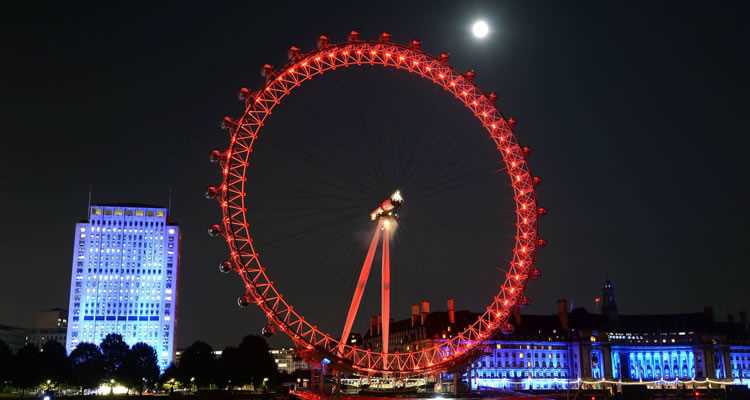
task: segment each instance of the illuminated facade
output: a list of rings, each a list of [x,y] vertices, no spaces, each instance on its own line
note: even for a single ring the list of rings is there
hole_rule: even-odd
[[[502,333],[485,342],[481,353],[456,375],[446,372],[432,379],[443,391],[450,391],[458,384],[470,389],[531,390],[598,389],[633,384],[644,384],[651,387],[676,388],[685,384],[701,387],[733,384],[750,386],[750,332],[745,314],[741,312],[739,321],[715,321],[711,307],[697,313],[662,315],[620,315],[617,310],[612,282],[606,282],[602,290],[603,306],[596,315],[580,308],[570,311],[566,300],[559,300],[557,315],[521,315],[516,308],[510,321],[513,327],[512,332]],[[448,311],[429,312],[429,303],[412,306],[412,319],[391,322],[390,340],[395,350],[404,352],[442,342],[475,319],[476,313],[454,310],[454,301],[448,300]],[[378,349],[381,334],[377,317],[373,317],[363,339],[366,347]]]
[[[750,335],[745,314],[741,312],[739,321],[717,322],[710,307],[698,313],[663,315],[618,315],[612,282],[606,281],[602,290],[603,306],[600,314],[591,314],[581,308],[568,312],[567,301],[559,300],[557,315],[521,315],[516,313],[513,320],[514,332],[486,342],[485,353],[472,362],[461,379],[473,389],[489,388],[519,390],[541,390],[595,388],[632,384],[644,384],[648,386],[667,388],[687,383],[701,387],[732,384],[750,386]]]
[[[61,344],[65,345],[67,332],[68,318],[68,311],[63,309],[57,308],[36,312],[33,317],[33,323],[27,338],[27,342],[32,343],[41,348],[47,341],[56,341]]]
[[[89,221],[76,224],[73,255],[67,338],[66,346],[69,353],[81,342],[99,343],[109,333],[119,333],[129,345],[144,341],[156,350],[160,369],[165,369],[173,359],[176,316],[177,276],[179,265],[179,227],[168,223],[167,209],[142,205],[91,205]]]

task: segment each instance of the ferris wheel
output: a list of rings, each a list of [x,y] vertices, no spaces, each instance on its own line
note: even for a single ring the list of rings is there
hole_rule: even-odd
[[[319,36],[317,49],[306,53],[293,45],[288,52],[288,63],[278,70],[269,65],[262,67],[266,83],[258,90],[241,89],[240,96],[245,103],[244,113],[238,118],[225,117],[221,125],[229,132],[230,140],[227,149],[211,151],[211,160],[220,166],[223,179],[220,185],[208,187],[206,196],[218,201],[222,214],[222,221],[209,227],[209,235],[225,238],[230,256],[219,266],[222,272],[236,272],[244,282],[245,293],[237,299],[240,306],[257,305],[269,321],[269,328],[283,332],[300,348],[320,359],[327,358],[334,368],[362,373],[406,376],[448,370],[464,362],[479,350],[483,341],[502,331],[513,329],[508,320],[513,308],[527,302],[524,292],[527,281],[540,275],[534,264],[537,250],[546,244],[538,235],[538,219],[547,212],[537,204],[535,188],[542,180],[531,174],[527,160],[530,149],[520,145],[513,132],[515,121],[502,115],[495,105],[497,97],[493,92],[485,93],[474,84],[475,71],[459,73],[450,66],[447,52],[434,57],[421,50],[420,42],[416,40],[403,44],[392,42],[390,34],[384,33],[375,41],[362,40],[357,32],[351,32],[344,43],[329,43],[327,36]],[[398,188],[375,205],[370,217],[373,223],[372,235],[340,336],[325,332],[295,309],[271,280],[271,268],[262,262],[249,220],[247,175],[258,137],[271,114],[287,97],[306,82],[327,73],[356,66],[378,66],[402,71],[422,78],[442,88],[468,108],[484,128],[496,147],[513,191],[515,231],[511,257],[498,292],[492,296],[479,317],[456,335],[421,348],[402,352],[389,351],[390,279],[390,243],[393,230],[398,223],[398,212],[405,200]],[[378,246],[381,246],[381,320],[382,344],[375,350],[346,343],[353,326]]]

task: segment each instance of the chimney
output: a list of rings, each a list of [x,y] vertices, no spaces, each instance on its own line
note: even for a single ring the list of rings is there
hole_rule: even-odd
[[[421,302],[421,310],[420,319],[421,325],[424,325],[428,315],[430,312],[430,305],[429,301],[423,300]]]
[[[455,300],[452,298],[448,298],[447,303],[448,315],[448,319],[450,324],[455,325]]]
[[[521,320],[520,307],[517,303],[513,308],[513,316],[516,328],[517,326],[518,328],[521,324]]]
[[[709,306],[705,306],[704,309],[704,314],[705,318],[709,320],[712,324],[714,321],[714,314],[713,307]]]
[[[419,316],[420,312],[420,308],[419,304],[413,304],[411,307],[411,327],[414,327]]]
[[[561,328],[564,330],[568,330],[569,328],[568,307],[568,303],[567,299],[562,298],[557,301],[557,312]]]

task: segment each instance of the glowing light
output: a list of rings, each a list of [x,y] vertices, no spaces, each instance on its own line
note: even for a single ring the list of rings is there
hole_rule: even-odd
[[[534,210],[536,206],[533,186],[527,191],[521,187],[531,186],[526,172],[516,168],[525,165],[509,127],[490,103],[495,99],[484,100],[483,108],[478,109],[478,93],[483,93],[469,80],[460,78],[446,64],[448,56],[445,52],[439,58],[431,59],[427,55],[399,46],[388,47],[388,54],[382,44],[359,42],[355,45],[335,45],[335,58],[331,49],[319,50],[291,67],[298,69],[300,82],[320,75],[325,71],[344,66],[369,64],[387,67],[398,67],[432,81],[460,99],[462,103],[475,111],[475,115],[486,128],[491,124],[490,137],[495,140],[506,164],[515,163],[516,167],[508,172],[515,192],[516,214],[522,222],[518,223],[512,265],[512,269],[531,264],[535,248],[533,244],[521,250],[521,244],[536,237],[536,227],[530,223],[536,221],[536,211],[530,219],[527,209]],[[250,165],[242,158],[252,152],[252,141],[256,139],[264,120],[281,101],[274,93],[288,93],[293,87],[286,88],[284,83],[274,80],[261,92],[264,98],[256,96],[255,100],[261,105],[247,109],[242,120],[247,124],[234,132],[229,145],[242,153],[235,157],[228,157],[223,167],[224,179],[230,187],[221,192],[220,204],[225,217],[224,226],[232,236],[224,238],[229,241],[231,259],[243,266],[241,271],[256,273],[257,279],[243,279],[246,290],[251,294],[262,285],[273,286],[265,275],[265,268],[258,259],[255,250],[237,251],[240,242],[253,243],[246,222],[242,221],[247,211],[241,201],[247,197],[245,190],[245,176],[238,176]],[[517,296],[507,295],[509,291],[523,292],[523,283],[527,277],[527,270],[523,268],[508,274],[508,283],[514,278],[512,287],[507,283],[504,291],[494,297],[493,310],[487,310],[498,318],[482,325],[473,340],[469,340],[461,333],[449,339],[445,346],[423,349],[417,348],[409,355],[396,353],[385,355],[384,352],[343,345],[343,351],[330,360],[363,360],[354,364],[354,370],[370,373],[380,369],[409,374],[454,359],[456,355],[473,349],[483,340],[502,327]],[[385,227],[394,228],[397,223],[398,200],[404,200],[394,194],[379,204],[370,217],[384,228],[376,230],[383,236],[391,235],[391,231]],[[324,332],[299,316],[293,315],[301,329],[289,335],[310,351],[320,347],[330,351],[330,344],[321,344],[316,340]],[[264,311],[272,311],[269,318],[273,320],[280,319],[276,309],[291,308],[282,298],[278,307],[257,297],[252,300]],[[482,38],[490,35],[490,28],[484,21],[478,21]],[[435,74],[422,73],[416,66],[421,64],[424,58],[423,70],[431,71],[430,65],[436,65]],[[337,56],[351,52],[360,55],[353,60]],[[403,68],[407,59],[415,68]],[[331,57],[330,62],[320,63],[321,58]],[[408,357],[419,357],[423,361],[414,362]]]
[[[489,25],[483,20],[479,20],[474,22],[472,26],[472,33],[474,37],[479,39],[483,39],[488,36],[489,32]]]

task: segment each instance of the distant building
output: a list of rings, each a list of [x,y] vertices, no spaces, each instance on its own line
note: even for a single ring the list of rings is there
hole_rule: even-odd
[[[76,224],[74,242],[67,339],[67,349],[69,353],[81,342],[99,343],[109,333],[119,333],[129,345],[144,341],[156,350],[160,369],[165,369],[173,359],[175,335],[177,295],[177,277],[179,266],[179,226],[169,223],[166,208],[135,204],[91,205],[89,220]]]
[[[179,365],[183,353],[184,353],[185,349],[179,349],[175,351],[173,362],[175,365]],[[223,352],[223,350],[215,350],[211,352],[217,361],[222,356]]]
[[[276,364],[279,372],[284,372],[290,374],[298,370],[305,370],[309,369],[308,364],[298,356],[296,350],[292,348],[281,347],[283,348],[273,348],[269,349],[269,353]],[[175,364],[178,364],[185,349],[180,349],[176,351],[174,360]],[[216,350],[212,353],[217,360],[222,356],[223,352],[222,350]]]
[[[12,352],[16,352],[26,344],[27,336],[28,331],[26,329],[17,327],[4,325],[0,325],[0,340],[8,345]]]
[[[739,384],[750,386],[750,333],[745,312],[741,313],[738,321],[719,322],[715,320],[711,308],[697,313],[662,315],[619,315],[614,295],[614,286],[608,280],[603,287],[601,314],[591,314],[581,307],[570,311],[566,300],[559,300],[557,315],[525,315],[515,312],[510,321],[514,328],[513,333],[501,334],[483,344],[482,354],[465,366],[459,380],[473,389],[488,388],[516,390],[549,390],[611,387],[637,381],[651,387],[676,388],[686,383],[696,386]],[[437,344],[462,330],[478,317],[477,313],[454,310],[453,301],[448,302],[448,311],[430,312],[428,302],[413,306],[411,319],[392,322],[390,328],[390,345],[397,351],[410,351]],[[363,338],[365,348],[380,349],[380,324],[375,316]],[[433,378],[434,383],[442,385],[444,390],[452,390],[453,374],[445,373]]]
[[[28,342],[41,347],[48,341],[56,341],[62,345],[66,345],[66,340],[68,320],[68,311],[60,308],[56,308],[48,310],[36,312],[33,317],[32,326],[28,333]]]
[[[294,348],[277,348],[268,350],[274,360],[279,371],[290,374],[295,370],[294,358],[295,360],[295,352]]]

